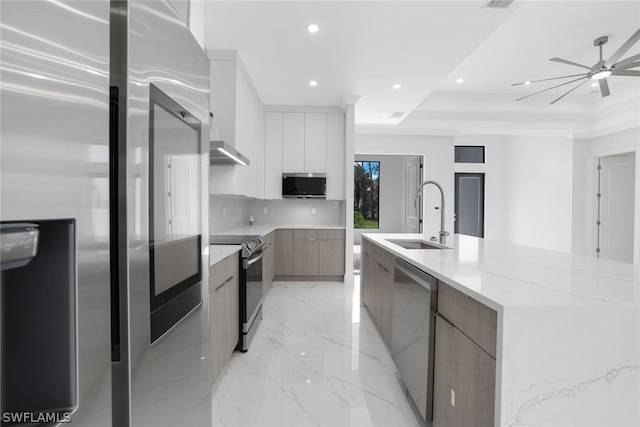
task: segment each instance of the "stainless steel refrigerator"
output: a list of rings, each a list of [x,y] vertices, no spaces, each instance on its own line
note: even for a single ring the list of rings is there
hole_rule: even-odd
[[[207,180],[204,176],[208,162],[209,60],[188,30],[184,19],[169,1],[116,1],[2,0],[0,6],[0,210],[2,254],[0,379],[1,425],[57,424],[69,421],[78,426],[211,426],[211,385],[209,314],[206,286],[208,278]]]

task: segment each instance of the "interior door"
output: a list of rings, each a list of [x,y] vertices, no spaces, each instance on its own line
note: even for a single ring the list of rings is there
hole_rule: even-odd
[[[405,168],[405,211],[406,215],[405,222],[405,232],[410,233],[421,233],[421,205],[419,201],[415,196],[417,189],[420,184],[422,178],[421,169],[422,158],[419,156],[407,162]]]
[[[599,230],[598,234],[599,246],[599,257],[612,260],[633,263],[635,173],[635,153],[625,154],[600,158],[599,183]]]
[[[456,233],[479,237],[484,237],[484,173],[455,173],[455,221],[454,232]]]

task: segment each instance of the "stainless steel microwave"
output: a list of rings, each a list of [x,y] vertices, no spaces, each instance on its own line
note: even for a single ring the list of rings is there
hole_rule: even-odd
[[[326,174],[320,173],[283,173],[282,182],[282,198],[326,198]]]

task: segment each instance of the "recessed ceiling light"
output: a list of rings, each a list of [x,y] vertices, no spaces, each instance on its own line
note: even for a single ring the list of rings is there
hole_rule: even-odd
[[[525,80],[524,85],[530,85],[531,83],[531,81],[526,81]]]
[[[318,82],[314,80],[311,80],[309,83],[310,86],[314,87],[318,85]]]
[[[459,84],[464,82],[464,79],[462,78],[459,78],[455,81]]]
[[[394,90],[395,89],[399,89],[403,86],[401,84],[397,83],[392,86]]]
[[[591,87],[595,87],[599,86],[599,83],[597,82],[595,82],[591,84]]]
[[[307,28],[309,33],[315,33],[319,31],[319,26],[315,24],[310,24]]]

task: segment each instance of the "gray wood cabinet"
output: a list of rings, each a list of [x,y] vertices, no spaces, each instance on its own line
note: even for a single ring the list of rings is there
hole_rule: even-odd
[[[345,231],[338,229],[297,229],[293,230],[276,230],[276,276],[291,276],[301,279],[309,277],[322,277],[335,279],[344,275],[345,271]]]
[[[272,285],[275,274],[275,264],[276,256],[275,252],[276,248],[275,243],[275,232],[272,232],[265,236],[264,236],[263,259],[263,295],[266,296]]]
[[[294,240],[293,245],[294,249],[293,262],[293,274],[297,276],[317,276],[319,273],[319,253],[318,240],[314,237],[309,236],[310,233],[305,233],[309,230],[294,230]]]
[[[239,340],[239,254],[235,253],[210,267],[209,289],[210,319],[210,324],[212,363],[214,378],[218,377],[226,365]]]
[[[496,373],[495,344],[497,313],[479,302],[444,283],[440,282],[438,292],[438,313],[436,317],[434,379],[434,427],[467,426],[488,427],[494,425],[495,413],[495,381]]]
[[[383,339],[388,348],[390,348],[392,328],[393,295],[395,256],[363,238],[362,243],[362,263],[361,290],[363,294],[363,302],[367,307],[375,324],[381,333]]]
[[[294,251],[293,244],[293,230],[287,229],[276,229],[275,272],[276,276],[286,276],[293,275],[293,255]]]
[[[496,357],[497,323],[497,312],[484,305],[478,301],[448,285],[443,283],[439,288],[438,299],[438,312],[445,318],[461,330],[494,358]]]
[[[343,237],[342,239],[322,240],[318,240],[318,253],[319,275],[328,276],[340,276],[345,274],[345,241]]]

